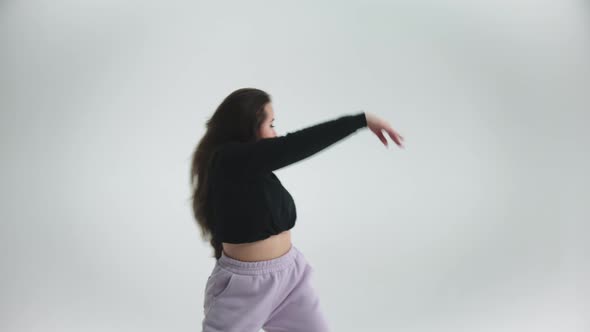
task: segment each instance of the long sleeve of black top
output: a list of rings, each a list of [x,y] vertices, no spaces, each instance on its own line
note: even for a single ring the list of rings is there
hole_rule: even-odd
[[[367,126],[365,112],[352,115],[346,115],[301,129],[282,136],[261,139],[255,142],[233,142],[225,144],[219,151],[219,165],[227,171],[247,174],[274,171],[309,157],[317,153],[353,133],[357,130]]]

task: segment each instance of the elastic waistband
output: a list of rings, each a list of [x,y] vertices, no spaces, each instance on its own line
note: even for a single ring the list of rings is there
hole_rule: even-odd
[[[273,259],[260,261],[243,261],[237,260],[228,256],[223,251],[221,256],[216,263],[225,269],[238,274],[249,274],[247,275],[262,274],[268,272],[283,270],[287,268],[293,264],[295,259],[299,252],[299,250],[292,244],[291,248],[283,255]]]

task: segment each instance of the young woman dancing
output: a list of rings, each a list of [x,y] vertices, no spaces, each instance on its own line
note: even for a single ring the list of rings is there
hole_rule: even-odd
[[[198,144],[192,156],[191,176],[193,212],[203,238],[213,246],[216,262],[207,281],[204,294],[204,318],[201,325],[204,332],[223,331],[257,332],[261,329],[267,332],[329,332],[329,327],[310,279],[313,269],[302,254],[291,242],[290,229],[294,227],[297,216],[293,198],[273,172],[314,155],[366,126],[388,147],[385,131],[397,145],[403,148],[403,137],[384,120],[368,112],[346,115],[279,136],[275,132],[273,124],[275,116],[270,95],[262,90],[251,88],[242,88],[233,92],[224,99],[206,124],[207,131]]]

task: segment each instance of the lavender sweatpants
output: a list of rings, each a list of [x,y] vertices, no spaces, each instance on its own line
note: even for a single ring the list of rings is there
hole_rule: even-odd
[[[313,269],[299,250],[293,244],[287,253],[275,259],[252,262],[241,261],[231,258],[223,253],[216,263],[206,285],[204,304],[204,318],[202,322],[203,332],[237,331],[242,332],[258,332],[262,329],[267,332],[325,332],[329,330],[326,320],[322,312],[318,296],[312,284]]]

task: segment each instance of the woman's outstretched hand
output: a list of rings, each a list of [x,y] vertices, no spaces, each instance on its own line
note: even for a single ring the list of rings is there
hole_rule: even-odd
[[[391,138],[394,142],[402,148],[404,148],[403,143],[404,138],[392,128],[390,124],[386,121],[369,112],[364,112],[366,118],[367,126],[381,141],[388,149],[388,142],[385,136],[382,131],[384,130]]]

